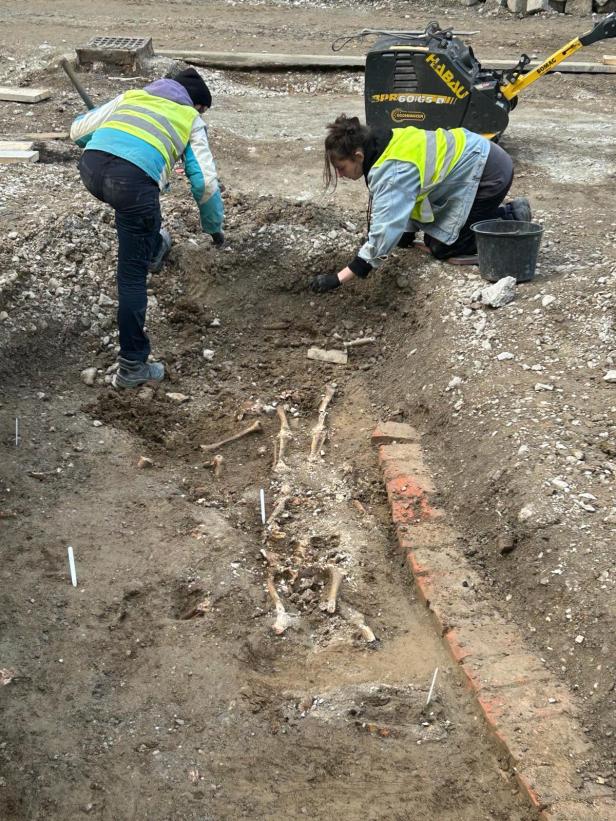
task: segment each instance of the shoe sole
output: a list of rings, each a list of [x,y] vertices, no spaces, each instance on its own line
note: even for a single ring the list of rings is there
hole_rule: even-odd
[[[140,387],[151,383],[156,384],[161,383],[164,377],[160,379],[152,378],[137,381],[128,383],[124,381],[120,381],[116,374],[113,378],[111,383],[113,388],[120,389],[131,389]]]

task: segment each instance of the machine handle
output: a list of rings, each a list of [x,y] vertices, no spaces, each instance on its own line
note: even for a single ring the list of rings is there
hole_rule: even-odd
[[[587,46],[604,39],[616,37],[616,12],[612,12],[601,21],[594,26],[589,32],[579,37],[580,42],[583,46]]]
[[[61,58],[60,64],[69,78],[71,82],[85,104],[88,110],[92,110],[96,107],[92,100],[85,90],[76,76],[66,58]]]

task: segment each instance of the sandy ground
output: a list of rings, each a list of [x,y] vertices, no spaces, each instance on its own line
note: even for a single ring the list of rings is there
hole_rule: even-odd
[[[0,806],[6,819],[128,818],[141,819],[328,818],[533,819],[513,784],[508,761],[499,760],[466,693],[394,555],[387,511],[368,436],[379,419],[407,420],[421,429],[443,504],[505,615],[523,628],[530,647],[576,694],[594,754],[578,764],[582,781],[612,783],[614,715],[614,386],[602,379],[616,358],[613,293],[616,264],[613,77],[557,75],[538,82],[515,110],[503,143],[517,162],[514,193],[528,195],[545,230],[538,276],[499,311],[471,308],[470,294],[482,283],[475,270],[443,266],[415,251],[399,252],[370,280],[321,299],[305,291],[311,274],[339,268],[352,257],[364,228],[366,197],[360,182],[324,196],[320,180],[323,125],[339,112],[362,114],[362,75],[273,74],[205,72],[216,99],[207,121],[226,197],[228,246],[217,252],[197,231],[197,215],[180,174],[163,206],[176,243],[165,269],[151,280],[150,328],[156,352],[167,360],[171,379],[155,392],[119,396],[103,382],[114,359],[114,232],[108,213],[80,187],[73,148],[43,146],[42,164],[0,168],[0,380],[0,537],[3,585],[0,667],[16,674],[1,691]],[[340,5],[107,3],[0,4],[2,83],[50,84],[55,95],[37,108],[0,103],[3,135],[66,129],[81,102],[50,62],[94,34],[152,33],[157,46],[328,53],[332,38],[366,26],[409,27],[437,16],[433,4]],[[589,27],[590,21],[549,15],[521,21],[451,6],[439,8],[439,19],[480,32],[472,41],[480,56],[543,54]],[[341,347],[342,341],[368,334],[378,339],[342,369],[307,361],[308,346]],[[294,621],[282,638],[273,634],[266,553],[273,544],[285,567],[275,583]],[[308,462],[311,434],[325,385],[336,382],[324,459]],[[264,431],[223,448],[223,473],[216,478],[200,445],[219,440],[259,419]],[[286,408],[291,428],[287,472],[271,471],[278,406]],[[266,537],[259,514],[259,487],[266,491],[267,511],[287,495],[279,546]],[[83,77],[97,101],[131,85],[99,69]],[[342,609],[332,616],[321,610],[332,564],[343,572]],[[369,645],[343,607],[359,610],[380,641]],[[69,543],[77,554],[78,588],[71,588],[65,554]],[[435,700],[424,707],[434,668],[440,668]],[[81,369],[99,368],[94,388],[81,384]],[[153,460],[153,469],[137,469],[140,455]]]

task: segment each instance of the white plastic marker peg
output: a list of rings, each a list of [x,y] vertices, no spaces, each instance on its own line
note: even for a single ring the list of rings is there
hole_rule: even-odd
[[[429,705],[431,700],[436,681],[439,668],[437,667],[435,670],[430,688],[427,699],[426,704],[426,706]]]
[[[15,419],[15,446],[17,447],[19,444],[19,419],[17,416]]]
[[[72,585],[77,588],[77,580],[75,562],[74,558],[73,549],[69,544],[68,549],[68,557],[71,577]]]
[[[266,521],[265,502],[265,496],[264,489],[260,488],[260,506],[262,523],[265,525]]]

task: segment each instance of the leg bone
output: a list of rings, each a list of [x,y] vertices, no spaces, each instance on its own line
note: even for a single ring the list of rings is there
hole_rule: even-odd
[[[234,435],[215,443],[199,446],[205,451],[211,452],[217,450],[221,447],[237,440],[252,433],[258,432],[262,432],[263,429],[261,423],[257,420],[247,428]]]
[[[332,384],[327,384],[325,394],[318,408],[318,418],[317,423],[313,429],[309,460],[314,461],[320,453],[326,437],[325,421],[327,413],[327,408],[335,393],[336,385]]]
[[[343,574],[337,566],[333,565],[328,565],[326,568],[330,576],[330,585],[327,594],[326,601],[321,604],[321,609],[330,614],[334,614],[336,610],[338,591],[343,578]]]

